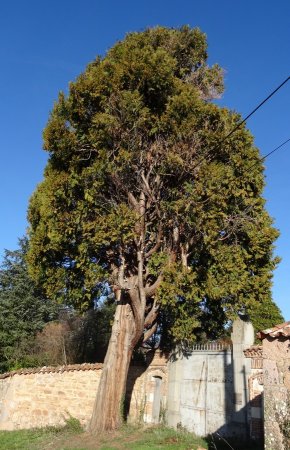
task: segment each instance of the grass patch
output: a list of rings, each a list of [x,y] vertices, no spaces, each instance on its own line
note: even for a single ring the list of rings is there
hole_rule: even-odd
[[[80,434],[84,431],[83,430],[78,420],[72,417],[70,417],[66,422],[65,426],[59,427],[48,427],[36,429],[9,431],[0,431],[0,450],[43,450],[50,447],[54,449],[54,441],[65,438],[69,438],[71,435]]]
[[[52,431],[40,429],[41,430],[28,430],[6,431],[0,431],[0,450],[30,450],[40,448],[42,448],[38,445],[42,445],[43,442],[52,437]]]
[[[197,437],[191,433],[185,431],[181,431],[175,430],[171,428],[161,427],[151,427],[143,431],[142,436],[133,443],[128,443],[127,449],[140,450],[153,450],[151,449],[158,450],[168,449],[171,450],[182,450],[195,449],[199,446],[200,447],[207,448],[206,442],[202,439]]]
[[[258,446],[248,443],[244,445],[231,441],[227,442],[215,440],[214,442],[209,438],[206,440],[198,437],[184,430],[176,430],[161,426],[145,427],[126,425],[113,432],[102,433],[94,437],[83,431],[78,421],[70,417],[65,426],[61,428],[47,428],[35,430],[22,430],[10,432],[0,432],[0,450],[196,450],[200,448],[208,450],[230,450],[231,448],[235,450],[259,450]]]
[[[196,437],[190,433],[175,430],[163,427],[154,427],[146,428],[131,426],[123,426],[120,430],[109,433],[103,433],[97,436],[92,436],[83,432],[78,423],[70,419],[64,428],[47,428],[36,430],[25,430],[0,432],[0,450],[42,450],[46,449],[57,450],[92,450],[96,449],[101,450],[161,450],[165,449],[172,450],[196,450],[199,446],[206,449],[208,448],[206,442],[202,439]]]
[[[141,427],[125,426],[114,435],[108,436],[103,436],[100,442],[99,450],[161,450],[165,449],[172,450],[195,450],[200,447],[206,449],[208,448],[207,444],[205,440],[197,437],[191,433],[184,431],[179,431],[161,426]]]

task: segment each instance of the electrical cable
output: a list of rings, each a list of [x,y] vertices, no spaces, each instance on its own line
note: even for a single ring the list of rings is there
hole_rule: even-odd
[[[290,142],[290,138],[289,138],[283,142],[257,161],[251,166],[247,169],[247,173],[248,172],[259,163],[263,161],[274,153],[280,149],[285,145]],[[241,211],[241,213],[246,212],[247,214],[254,208],[255,204],[249,205],[251,206],[246,207],[244,211]],[[243,201],[241,200],[236,204],[236,208],[242,205]]]
[[[194,169],[200,165],[207,157],[209,154],[219,148],[221,144],[222,144],[234,133],[256,112],[273,96],[289,81],[290,77],[289,75],[280,85],[276,88],[261,102],[243,119],[219,142],[212,148],[207,151],[205,155],[203,155],[202,160],[198,162],[194,168]]]
[[[247,169],[247,173],[248,172],[259,163],[262,162],[270,156],[280,149],[289,142],[290,142],[290,138],[287,139],[287,140],[283,142],[278,146],[276,147],[268,153],[260,158],[252,165]]]
[[[266,97],[263,101],[238,124],[224,139],[224,140],[231,136],[239,127],[243,124],[259,109],[276,93],[279,89],[289,81],[290,77],[289,75],[279,86]]]
[[[260,159],[260,161],[263,161],[268,157],[277,151],[282,147],[288,143],[289,141],[290,143],[290,138],[289,138],[271,151]],[[251,168],[250,166],[249,171]]]
[[[194,166],[193,170],[201,164],[211,152],[219,148],[222,143],[223,143],[236,131],[256,112],[272,97],[289,81],[290,77],[289,75],[280,85],[276,88],[261,102],[242,120],[217,144],[204,155],[200,161]],[[257,161],[251,166],[248,169],[248,171],[264,160],[277,151],[289,142],[290,138],[289,138]],[[136,221],[139,221],[142,216]]]

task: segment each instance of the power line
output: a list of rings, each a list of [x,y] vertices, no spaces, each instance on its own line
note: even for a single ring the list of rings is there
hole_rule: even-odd
[[[278,146],[276,147],[268,153],[260,158],[251,165],[247,170],[248,173],[253,167],[254,167],[261,162],[262,162],[267,158],[273,154],[280,149],[289,142],[290,142],[290,138],[287,139],[287,140],[283,142]]]
[[[260,159],[260,161],[263,161],[268,157],[277,151],[289,142],[290,142],[290,138],[289,138],[271,151]],[[250,168],[251,170],[251,167]]]
[[[289,138],[283,142],[268,153],[257,161],[251,166],[247,169],[247,173],[248,172],[259,163],[263,161],[271,155],[280,149],[289,142],[290,142],[290,138]],[[244,211],[241,211],[241,213],[246,212],[247,214],[254,208],[255,204],[253,204],[247,207],[246,207]],[[240,200],[236,205],[236,207],[238,207],[242,205],[243,201],[244,200]]]
[[[194,168],[194,169],[200,165],[207,157],[210,153],[216,150],[234,133],[256,112],[273,96],[289,81],[290,77],[289,75],[280,85],[276,88],[261,102],[242,120],[218,143],[211,149],[209,149],[199,162]]]
[[[277,88],[273,91],[251,112],[239,123],[238,124],[224,139],[222,142],[230,136],[243,124],[259,109],[276,93],[279,89],[289,81],[290,77],[289,75]]]
[[[280,149],[289,142],[290,142],[290,138],[287,139],[287,140],[283,142],[268,153],[264,156],[255,161],[255,163],[248,168],[247,171],[248,172],[258,164],[265,160],[267,158],[274,153]],[[246,207],[244,210],[240,211],[240,213],[245,213],[245,211],[248,215],[250,211],[252,211],[255,205],[256,204],[252,204],[252,205]],[[235,205],[235,209],[240,207],[242,204],[244,199],[242,200],[240,199]],[[214,196],[216,192],[212,192],[207,198],[207,200]]]
[[[284,146],[289,142],[290,142],[290,138],[289,138],[283,142],[265,155],[257,160],[247,169],[247,173],[249,173],[254,167],[262,162],[266,159]],[[238,206],[243,202],[241,202],[236,206]],[[211,196],[214,195],[213,193]]]
[[[202,159],[194,168],[198,167],[202,162],[207,157],[209,153],[217,149],[223,143],[236,131],[259,109],[280,89],[289,81],[290,77],[289,75],[280,85],[276,88],[261,102],[241,121],[237,125],[217,144],[211,149],[207,153]],[[271,155],[280,149],[289,142],[290,142],[290,138],[289,138],[264,156],[258,160],[251,166],[247,170],[248,172],[255,166],[263,161]],[[143,217],[145,213],[136,220],[139,221]],[[242,202],[238,203],[238,207],[239,206]],[[251,209],[253,208],[253,204],[250,208]]]

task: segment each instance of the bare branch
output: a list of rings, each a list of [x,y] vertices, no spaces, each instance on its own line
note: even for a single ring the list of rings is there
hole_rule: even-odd
[[[136,346],[140,339],[144,331],[144,312],[140,296],[139,290],[137,286],[135,286],[135,289],[133,289],[128,292],[131,302],[131,306],[134,318],[135,328],[135,336],[132,341],[131,343],[132,349]]]
[[[145,254],[145,259],[147,259],[160,248],[162,242],[163,232],[163,228],[161,223],[159,223],[157,236],[156,238],[156,242],[154,246]]]
[[[144,343],[149,340],[152,335],[156,332],[158,324],[157,325],[157,321],[152,327],[153,328],[148,329],[144,334],[143,339],[143,343]]]
[[[146,299],[147,298],[149,298],[153,296],[161,284],[163,280],[163,275],[161,272],[155,282],[151,285],[146,287],[145,290]]]
[[[151,327],[157,318],[160,306],[156,304],[156,300],[155,298],[152,306],[145,319],[144,324],[144,328],[146,328]]]
[[[128,197],[128,200],[130,205],[136,210],[138,210],[138,203],[136,199],[132,193],[130,192],[127,193]]]
[[[121,289],[125,289],[126,288],[125,281],[124,272],[125,274],[125,259],[123,255],[121,253],[120,257],[121,261],[121,264],[118,271],[118,283]]]
[[[139,211],[139,206],[138,202],[134,196],[126,187],[122,182],[119,177],[116,173],[112,173],[114,174],[111,174],[111,178],[114,183],[119,190],[127,195],[129,203],[136,211]]]

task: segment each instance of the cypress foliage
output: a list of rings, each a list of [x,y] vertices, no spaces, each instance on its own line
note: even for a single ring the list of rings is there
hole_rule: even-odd
[[[31,244],[28,257],[31,274],[43,287],[49,297],[65,301],[83,310],[91,306],[97,297],[100,285],[109,284],[119,306],[116,313],[114,341],[122,337],[131,348],[157,334],[167,336],[162,342],[191,342],[198,338],[201,327],[209,337],[216,326],[220,329],[242,308],[254,310],[271,300],[271,277],[277,261],[273,256],[273,243],[278,235],[266,210],[262,193],[264,185],[263,167],[249,131],[243,126],[221,144],[222,139],[240,122],[240,115],[211,101],[223,93],[223,75],[219,65],[208,67],[206,36],[198,29],[170,29],[159,27],[139,33],[132,33],[116,45],[102,58],[96,58],[69,88],[68,96],[61,93],[53,109],[44,133],[44,149],[50,153],[43,181],[30,199],[29,215]],[[131,337],[120,333],[123,323]]]

